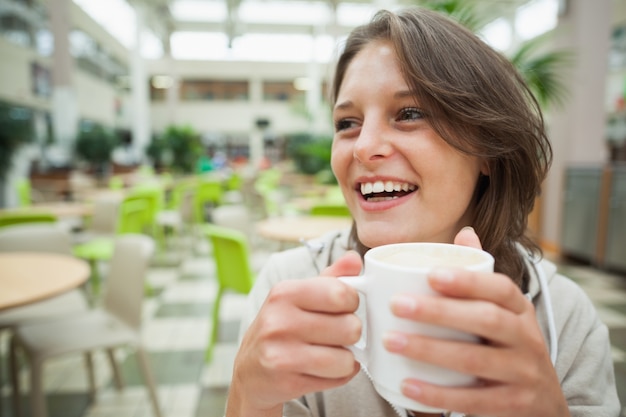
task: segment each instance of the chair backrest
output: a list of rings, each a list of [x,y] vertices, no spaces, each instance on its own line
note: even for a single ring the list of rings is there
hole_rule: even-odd
[[[55,253],[69,255],[72,253],[71,238],[70,232],[56,224],[50,224],[42,223],[40,224],[22,224],[5,227],[0,230],[0,252],[29,251]]]
[[[26,178],[21,178],[23,179],[18,180],[16,186],[17,193],[19,205],[23,207],[30,206],[32,203],[32,189],[30,180]]]
[[[220,204],[224,190],[221,181],[215,180],[201,180],[196,187],[194,195],[194,213],[195,221],[199,223],[203,223],[205,218],[204,214],[205,206],[206,204],[210,203],[216,206]]]
[[[150,208],[149,203],[144,197],[126,197],[121,203],[119,209],[119,214],[117,224],[117,234],[122,234],[145,233],[147,227],[150,221],[148,221]]]
[[[112,190],[121,190],[123,189],[125,185],[124,180],[121,176],[115,175],[109,178],[108,184],[108,188]]]
[[[27,212],[17,211],[15,212],[8,212],[0,214],[0,228],[4,227],[18,224],[31,223],[53,223],[57,221],[57,218],[53,214],[37,212]]]
[[[222,289],[226,289],[243,294],[247,294],[251,290],[254,280],[254,276],[251,269],[249,249],[245,235],[241,232],[237,230],[212,224],[204,225],[203,231],[205,235],[211,243],[213,248],[213,255],[216,266],[216,273],[219,285]]]
[[[245,234],[249,238],[250,238],[252,227],[251,215],[247,207],[243,204],[226,204],[213,209],[211,214],[212,222],[216,225],[238,230]]]
[[[116,237],[113,254],[104,286],[102,307],[136,330],[140,330],[142,314],[142,306],[145,289],[145,280],[151,257],[154,251],[154,243],[151,237],[138,234],[129,234]]]
[[[165,190],[160,184],[154,183],[147,183],[149,184],[138,185],[128,194],[126,198],[132,198],[136,197],[145,198],[149,205],[149,221],[154,223],[158,212],[164,208],[165,198]]]
[[[311,207],[310,212],[311,215],[324,216],[341,216],[350,217],[351,214],[346,204],[336,203],[317,203]]]
[[[194,193],[197,183],[196,179],[187,179],[176,182],[172,188],[170,193],[169,198],[166,203],[166,208],[172,210],[176,210],[181,208],[181,205],[185,204],[185,201],[188,196]]]
[[[236,190],[241,190],[243,185],[243,179],[241,174],[237,172],[232,172],[229,176],[225,182],[225,185],[226,189],[231,191]]]
[[[90,221],[90,230],[94,232],[112,234],[116,232],[119,215],[118,213],[121,201],[117,198],[109,198],[103,197],[94,201],[93,212]]]

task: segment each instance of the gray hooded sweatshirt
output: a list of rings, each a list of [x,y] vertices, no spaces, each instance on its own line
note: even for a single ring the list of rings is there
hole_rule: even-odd
[[[557,273],[555,265],[545,259],[535,263],[528,257],[531,274],[528,295],[535,307],[537,319],[540,325],[572,417],[617,417],[621,411],[616,389],[613,364],[607,327],[601,322],[591,301],[579,286],[569,279]],[[253,289],[249,295],[249,303],[241,324],[241,337],[255,317],[271,288],[280,281],[313,277],[344,254],[348,243],[349,229],[341,232],[331,233],[309,242],[304,246],[273,254],[258,276]],[[310,393],[284,404],[283,413],[284,417],[384,417],[407,416],[406,411],[390,404],[376,392],[366,372],[362,369],[350,382],[340,387],[321,392]],[[360,309],[357,313],[361,319],[366,320]],[[453,413],[454,417],[463,414]]]

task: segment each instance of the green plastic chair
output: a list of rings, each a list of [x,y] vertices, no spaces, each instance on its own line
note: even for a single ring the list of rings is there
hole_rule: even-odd
[[[254,189],[259,196],[261,196],[264,210],[266,216],[276,216],[283,214],[286,201],[286,194],[280,187],[280,183],[282,175],[281,171],[276,168],[271,168],[260,172],[258,177],[254,183]]]
[[[207,205],[218,206],[221,202],[224,190],[221,181],[210,179],[202,179],[197,184],[194,195],[194,220],[197,224],[201,224],[205,223],[205,210]]]
[[[98,262],[111,260],[113,255],[115,242],[115,236],[96,238],[87,242],[74,246],[73,251],[74,255],[89,262],[91,267],[91,272],[90,281],[92,294],[92,298],[96,299],[100,292],[102,282],[98,267]],[[132,234],[143,233],[146,226],[147,211],[149,210],[149,204],[147,199],[127,197],[120,204],[116,229],[116,235]],[[149,293],[152,289],[147,289]]]
[[[310,214],[316,216],[341,216],[350,217],[351,215],[347,205],[339,203],[317,203],[310,208]]]
[[[203,227],[204,236],[208,239],[212,246],[218,284],[218,291],[213,305],[211,338],[205,353],[205,362],[210,362],[212,358],[214,347],[218,339],[219,331],[221,299],[226,291],[231,291],[241,294],[249,294],[254,281],[254,274],[251,269],[249,248],[245,234],[235,229],[208,224]]]
[[[225,183],[226,190],[231,191],[239,191],[242,189],[243,183],[243,179],[240,173],[236,172],[232,172],[226,180]]]
[[[57,221],[57,216],[48,213],[36,212],[16,211],[14,212],[7,212],[0,214],[0,227],[4,227],[18,224],[31,223],[53,223]]]
[[[168,236],[172,234],[181,233],[185,227],[194,223],[193,202],[192,200],[194,195],[197,182],[195,178],[177,181],[172,187],[164,204],[165,208],[157,212],[156,216],[157,238],[160,248],[165,248]]]
[[[16,184],[16,188],[17,192],[19,205],[22,207],[26,207],[31,206],[32,202],[32,188],[31,183],[29,179],[24,178],[19,180],[18,180]]]
[[[108,185],[109,189],[114,190],[121,190],[123,189],[125,185],[124,181],[122,177],[117,175],[115,175],[109,178]]]
[[[135,200],[141,200],[145,202],[147,206],[145,209],[143,219],[137,219],[142,221],[142,229],[141,233],[149,234],[156,238],[159,234],[159,230],[156,223],[157,213],[164,209],[164,200],[165,192],[162,186],[158,184],[148,184],[135,187],[125,198],[126,201]]]

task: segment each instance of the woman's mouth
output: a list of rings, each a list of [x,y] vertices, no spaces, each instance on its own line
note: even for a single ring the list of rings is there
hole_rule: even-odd
[[[390,181],[377,181],[373,182],[365,182],[360,184],[360,191],[364,199],[369,202],[387,201],[399,198],[407,195],[417,190],[419,187],[413,184],[404,182]]]

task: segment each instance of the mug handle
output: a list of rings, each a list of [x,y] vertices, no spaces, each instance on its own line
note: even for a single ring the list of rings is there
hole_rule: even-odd
[[[367,297],[366,284],[366,280],[365,276],[361,275],[362,276],[345,276],[337,277],[340,281],[354,288],[361,294],[365,297]],[[356,360],[364,366],[366,367],[368,366],[367,355],[367,340],[363,343],[357,342],[359,344],[344,346],[354,354]]]

